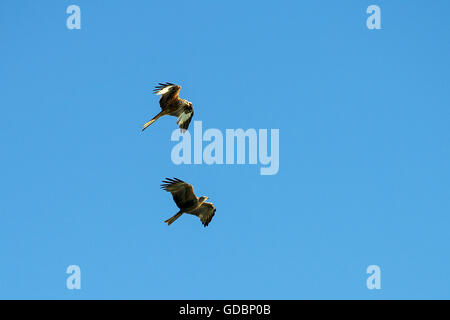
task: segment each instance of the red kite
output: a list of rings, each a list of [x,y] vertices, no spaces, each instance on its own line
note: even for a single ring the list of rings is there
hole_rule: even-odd
[[[204,202],[209,198],[204,196],[199,198],[194,194],[192,185],[176,178],[171,179],[167,177],[161,186],[161,188],[166,191],[171,192],[173,199],[180,210],[172,217],[165,221],[169,225],[173,223],[177,219],[184,213],[192,214],[199,217],[204,227],[208,226],[214,215],[215,215],[216,209],[212,203]]]
[[[143,131],[154,122],[161,117],[165,115],[168,115],[177,117],[177,123],[183,133],[188,127],[194,114],[193,107],[192,103],[184,99],[179,98],[179,93],[181,86],[166,82],[168,83],[158,83],[160,84],[154,88],[154,93],[161,96],[159,103],[162,110],[153,118],[149,121],[143,125],[142,131]]]

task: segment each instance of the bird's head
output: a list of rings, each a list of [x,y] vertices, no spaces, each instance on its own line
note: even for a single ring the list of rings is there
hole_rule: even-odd
[[[199,202],[201,203],[205,202],[208,198],[209,197],[203,196],[199,198]]]

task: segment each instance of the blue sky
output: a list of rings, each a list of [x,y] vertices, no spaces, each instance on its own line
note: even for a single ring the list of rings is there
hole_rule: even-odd
[[[450,299],[449,213],[450,205],[450,118],[449,1],[172,1],[166,4],[161,1],[4,1],[0,2],[1,199],[0,204],[0,298],[51,299]],[[139,127],[159,111],[158,98],[152,94],[153,86],[165,80],[183,85],[181,96],[194,103],[195,117],[206,128],[280,129],[280,169],[277,175],[261,176],[256,165],[173,165],[170,156],[175,118],[162,118],[142,134]],[[178,211],[169,194],[158,189],[165,176],[181,178],[193,184],[197,195],[208,195],[217,208],[216,215],[207,229],[193,216],[184,216],[169,227],[162,222]],[[82,290],[66,290],[66,267],[79,264],[82,274]],[[66,29],[66,8],[73,3],[81,7],[81,30]],[[373,264],[381,266],[381,290],[366,289],[366,267]],[[366,8],[372,4],[380,5],[382,30],[368,30]]]

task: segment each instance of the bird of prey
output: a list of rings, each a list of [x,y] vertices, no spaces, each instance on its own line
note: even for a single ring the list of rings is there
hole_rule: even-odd
[[[209,198],[205,196],[198,198],[194,193],[192,185],[176,178],[171,179],[166,177],[166,181],[162,181],[161,188],[171,193],[176,204],[180,210],[172,217],[165,221],[168,225],[172,224],[177,219],[184,213],[192,214],[199,217],[204,227],[208,226],[214,215],[215,215],[216,209],[212,203],[204,202]]]
[[[192,103],[184,99],[179,98],[179,94],[181,86],[167,82],[168,83],[158,83],[160,84],[154,88],[154,93],[161,96],[159,103],[162,110],[153,118],[149,121],[143,125],[142,131],[143,131],[154,122],[161,117],[165,115],[168,115],[177,117],[177,123],[183,133],[188,127],[194,114],[193,109]]]

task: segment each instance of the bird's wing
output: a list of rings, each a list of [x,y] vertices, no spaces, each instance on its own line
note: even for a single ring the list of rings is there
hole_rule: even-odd
[[[161,188],[171,193],[176,204],[180,209],[188,208],[194,206],[198,200],[194,193],[192,185],[189,184],[181,180],[176,178],[171,179],[166,177],[166,180],[162,181]]]
[[[178,116],[177,123],[183,132],[188,129],[188,127],[194,114],[193,107],[190,105],[186,105],[183,109],[179,114]]]
[[[161,96],[160,100],[160,104],[161,108],[164,108],[168,102],[179,98],[179,92],[181,88],[179,85],[174,84],[167,82],[165,83],[159,83],[159,85],[155,87],[154,92],[156,94]]]
[[[190,213],[195,215],[199,217],[204,227],[208,226],[214,215],[215,215],[216,209],[213,204],[208,202],[204,202],[200,207],[195,210],[190,212]]]

